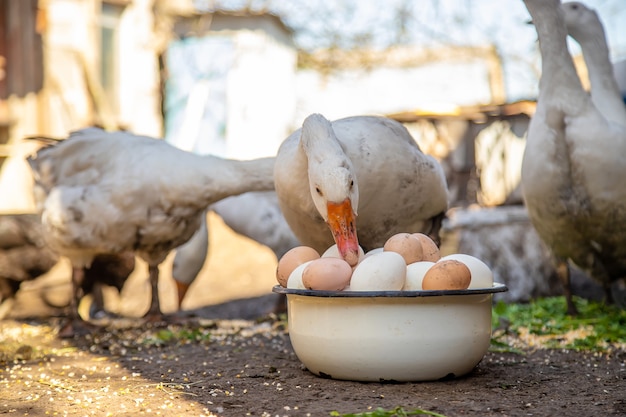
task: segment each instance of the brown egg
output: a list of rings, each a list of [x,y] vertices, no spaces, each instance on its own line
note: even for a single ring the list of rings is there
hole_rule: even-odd
[[[309,263],[302,273],[302,282],[305,288],[313,290],[334,291],[338,291],[342,290],[349,284],[352,273],[352,268],[344,259],[328,257],[317,259]]]
[[[461,262],[454,260],[444,260],[436,263],[427,271],[422,280],[422,286],[423,290],[452,290],[467,289],[471,281],[471,273],[468,267]]]
[[[279,284],[284,287],[287,287],[287,282],[292,271],[305,262],[320,258],[319,254],[315,249],[305,246],[299,246],[291,249],[282,256],[278,263],[276,273],[276,277]]]
[[[389,238],[385,243],[383,247],[383,251],[392,251],[400,254],[404,258],[407,265],[416,262],[423,260],[423,252],[422,245],[419,239],[413,236],[409,233],[399,233]]]
[[[420,233],[413,233],[412,236],[416,237],[420,242],[422,247],[423,253],[423,261],[436,262],[441,259],[441,256],[439,248],[435,242],[428,236],[424,234]]]

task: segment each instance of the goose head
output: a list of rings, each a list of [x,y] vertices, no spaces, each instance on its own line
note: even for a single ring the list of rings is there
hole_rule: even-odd
[[[301,144],[307,156],[308,164],[308,179],[310,192],[314,206],[328,226],[341,256],[351,265],[358,263],[359,249],[356,227],[357,209],[359,201],[359,194],[357,180],[352,162],[346,154],[329,121],[319,114],[312,114],[304,120],[301,133]]]
[[[595,10],[591,9],[579,2],[569,2],[561,4],[561,9],[563,13],[566,26],[570,35],[576,39],[578,39],[584,36],[594,36],[598,30],[602,31],[602,25],[598,16]],[[604,36],[601,32],[599,36]]]

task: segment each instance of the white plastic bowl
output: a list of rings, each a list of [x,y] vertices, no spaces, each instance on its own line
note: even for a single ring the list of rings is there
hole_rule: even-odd
[[[490,346],[492,303],[493,293],[507,291],[506,285],[495,283],[492,288],[436,291],[387,291],[367,292],[345,291],[321,291],[290,289],[275,285],[273,292],[287,295],[289,335],[295,354],[311,373],[327,378],[360,381],[428,381],[453,378],[467,374],[480,362]]]

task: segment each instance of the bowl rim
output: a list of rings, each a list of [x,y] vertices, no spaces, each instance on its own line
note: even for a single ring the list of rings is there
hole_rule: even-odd
[[[271,290],[275,293],[289,295],[297,295],[315,297],[334,297],[353,298],[376,297],[393,297],[400,298],[444,296],[466,295],[489,294],[509,291],[505,284],[494,282],[492,288],[477,288],[457,290],[441,290],[385,291],[327,291],[286,288],[276,284]]]

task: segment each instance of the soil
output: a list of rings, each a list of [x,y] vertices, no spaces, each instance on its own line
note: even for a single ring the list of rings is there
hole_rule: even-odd
[[[67,271],[62,265],[49,276],[23,287],[9,319],[0,323],[0,414],[20,416],[135,416],[139,415],[180,416],[329,416],[331,412],[356,413],[401,407],[407,412],[420,409],[448,416],[626,416],[626,350],[616,349],[602,353],[541,349],[525,340],[509,339],[519,350],[506,352],[490,351],[472,372],[463,377],[444,381],[409,383],[365,383],[324,379],[310,373],[301,365],[291,346],[284,318],[269,313],[275,305],[277,296],[268,292],[274,283],[275,257],[252,242],[219,235],[219,245],[211,246],[211,256],[183,312],[169,315],[170,324],[152,325],[139,318],[148,302],[145,286],[145,270],[140,270],[118,298],[110,297],[109,304],[131,318],[117,319],[88,335],[68,340],[59,339],[56,334],[63,319],[57,316],[65,310],[50,309],[51,300],[61,305],[67,302],[68,286]],[[166,276],[161,290],[165,310],[173,311],[174,298]],[[245,255],[252,265],[248,271],[234,270],[242,266],[229,263],[233,253]],[[222,227],[213,223],[211,233]]]

